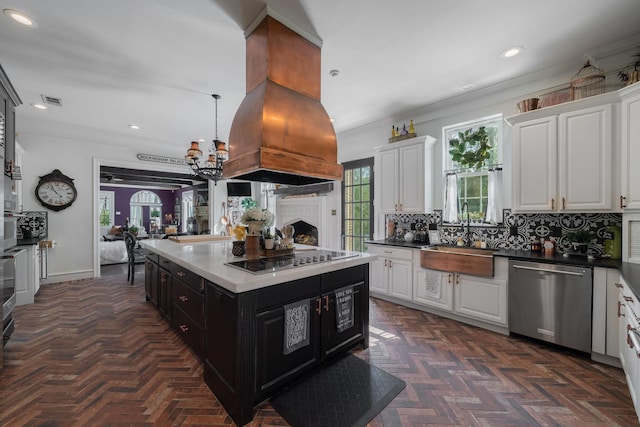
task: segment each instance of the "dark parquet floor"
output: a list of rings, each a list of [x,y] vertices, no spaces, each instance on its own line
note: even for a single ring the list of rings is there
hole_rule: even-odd
[[[233,424],[202,380],[202,366],[155,310],[145,302],[141,266],[134,287],[126,283],[126,270],[120,266],[104,268],[102,278],[42,286],[35,304],[15,308],[16,332],[5,348],[4,357],[5,367],[0,372],[0,426],[227,426]],[[511,338],[376,299],[371,299],[371,346],[357,355],[404,380],[408,385],[390,405],[371,421],[370,426],[630,426],[638,424],[622,371],[571,353],[524,340]],[[252,425],[259,426],[280,426],[288,424],[267,404],[262,404]]]

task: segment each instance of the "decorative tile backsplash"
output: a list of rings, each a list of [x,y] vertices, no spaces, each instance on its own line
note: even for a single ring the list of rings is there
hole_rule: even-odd
[[[485,240],[488,247],[525,250],[529,249],[532,239],[552,239],[556,241],[557,252],[562,253],[571,251],[571,246],[564,235],[569,231],[586,230],[591,231],[595,236],[589,247],[592,253],[599,254],[604,253],[604,243],[608,226],[622,227],[622,215],[617,213],[541,213],[531,214],[513,213],[508,209],[504,209],[504,223],[497,226],[483,226],[471,224],[470,230],[473,240]],[[422,214],[386,214],[386,221],[393,221],[396,229],[415,230],[417,224],[422,224],[425,229],[435,227],[439,230],[441,242],[445,244],[455,244],[462,232],[460,224],[442,224],[442,211],[437,210],[432,213]]]
[[[46,238],[48,234],[48,211],[22,211],[23,216],[19,217],[17,221],[17,239],[40,238]]]

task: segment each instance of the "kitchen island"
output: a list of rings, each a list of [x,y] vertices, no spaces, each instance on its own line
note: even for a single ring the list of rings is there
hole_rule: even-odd
[[[377,256],[364,253],[349,252],[330,260],[253,273],[228,265],[244,258],[231,255],[231,242],[181,244],[166,240],[149,240],[140,243],[149,251],[145,271],[145,287],[148,300],[155,305],[198,356],[203,360],[205,381],[237,425],[243,425],[251,421],[254,414],[254,407],[296,379],[310,373],[356,347],[368,348],[368,330],[369,262]],[[297,250],[318,248],[301,247]]]

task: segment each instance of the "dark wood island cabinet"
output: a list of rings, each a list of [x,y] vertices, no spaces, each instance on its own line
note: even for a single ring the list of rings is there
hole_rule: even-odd
[[[244,425],[253,419],[256,406],[293,381],[313,371],[356,347],[367,348],[369,320],[368,300],[369,290],[369,258],[334,265],[322,269],[306,268],[308,278],[303,274],[283,274],[281,278],[294,277],[294,279],[266,285],[256,285],[260,278],[250,274],[236,271],[225,274],[220,270],[208,273],[199,270],[197,265],[191,270],[175,262],[180,260],[180,255],[175,253],[171,265],[172,325],[194,352],[204,360],[204,380],[237,425]],[[309,340],[292,349],[285,349],[288,333],[287,307],[299,307],[305,308],[295,314],[304,313],[307,327],[303,335]],[[351,302],[347,323],[336,312],[336,297],[344,294],[346,288]],[[239,292],[228,285],[229,276],[243,277],[254,285],[242,283],[250,289]],[[216,269],[232,269],[219,262]],[[147,267],[146,274],[154,274],[154,267]],[[160,259],[170,254],[161,252]],[[145,245],[153,252],[154,245]],[[144,281],[153,284],[153,277]]]

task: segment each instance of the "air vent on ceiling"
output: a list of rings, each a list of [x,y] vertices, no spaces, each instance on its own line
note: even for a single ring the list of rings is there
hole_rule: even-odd
[[[42,94],[41,95],[41,96],[44,102],[47,104],[61,107],[62,105],[62,103],[61,98],[58,98],[49,96]]]

